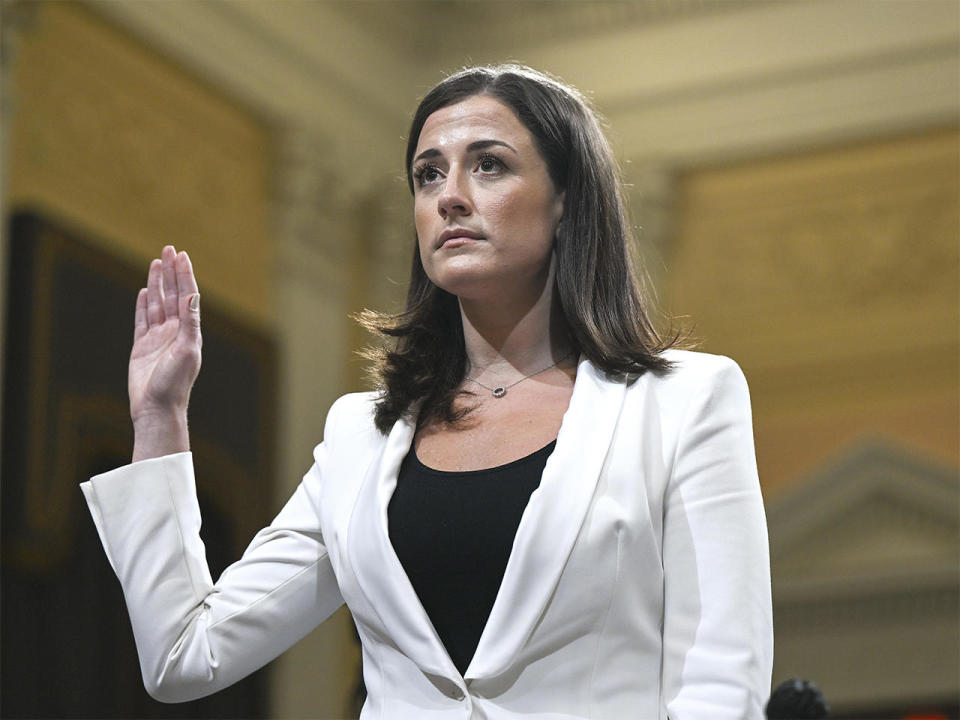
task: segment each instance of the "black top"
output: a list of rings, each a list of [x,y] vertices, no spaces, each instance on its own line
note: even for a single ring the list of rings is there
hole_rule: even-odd
[[[537,452],[508,464],[488,469],[460,472],[440,471],[422,465],[412,447],[401,465],[395,490],[388,506],[389,536],[398,557],[429,618],[458,670],[464,674],[472,658],[498,592],[522,515],[532,493],[539,485],[544,466],[555,445],[556,440]]]

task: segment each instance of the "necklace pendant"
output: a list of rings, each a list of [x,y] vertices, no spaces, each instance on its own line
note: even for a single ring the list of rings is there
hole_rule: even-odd
[[[502,386],[498,386],[492,390],[492,395],[497,398],[502,398],[506,394],[507,390]]]

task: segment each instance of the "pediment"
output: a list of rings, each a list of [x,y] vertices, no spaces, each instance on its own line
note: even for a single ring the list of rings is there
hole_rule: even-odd
[[[767,515],[771,542],[771,559],[776,587],[866,582],[874,586],[886,579],[900,583],[908,576],[931,582],[953,578],[958,574],[958,556],[960,485],[957,472],[884,440],[870,440],[859,443],[814,473],[807,482],[769,507]]]

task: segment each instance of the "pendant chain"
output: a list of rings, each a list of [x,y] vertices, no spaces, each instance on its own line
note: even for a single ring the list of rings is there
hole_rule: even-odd
[[[490,391],[494,398],[503,398],[509,389],[530,378],[540,374],[558,365],[573,354],[572,348],[567,354],[552,364],[526,376],[506,386],[502,385],[491,387],[473,378],[468,378],[468,382],[472,382]]]

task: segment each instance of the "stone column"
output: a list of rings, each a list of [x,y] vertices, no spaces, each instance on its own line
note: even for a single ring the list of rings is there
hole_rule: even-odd
[[[312,462],[312,448],[321,441],[326,413],[335,398],[344,392],[347,359],[350,353],[347,308],[351,273],[348,262],[354,204],[335,170],[344,166],[330,161],[334,141],[309,127],[288,127],[276,134],[276,160],[273,184],[273,232],[277,241],[276,316],[280,360],[278,504],[285,502]],[[359,670],[359,655],[349,614],[344,608],[275,663],[272,679],[271,717],[283,718],[302,717],[342,717],[348,715],[349,698]]]
[[[646,274],[652,294],[659,296],[662,302],[665,289],[665,275],[668,267],[676,216],[676,173],[670,166],[640,159],[627,165],[628,188],[626,198],[636,237],[635,259]]]

